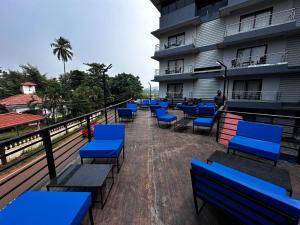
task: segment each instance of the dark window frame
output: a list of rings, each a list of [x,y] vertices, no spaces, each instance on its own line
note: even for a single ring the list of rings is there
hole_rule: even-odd
[[[182,60],[183,61],[183,65],[182,72],[184,71],[184,58],[179,58],[181,59],[168,60],[168,70],[170,70],[170,62],[174,61],[173,62],[175,61],[175,68],[176,70],[178,66],[177,65],[177,61],[181,61]]]
[[[257,91],[258,93],[257,97],[254,97],[256,98],[252,100],[260,100],[261,98],[262,87],[263,79],[249,79],[245,80],[233,80],[232,98],[233,99],[240,99],[236,97],[236,92],[235,94],[236,90],[235,92],[237,82],[244,82],[245,84],[245,90],[241,91],[244,92],[242,99],[247,99],[248,94],[249,90],[249,83],[247,82],[255,81],[259,82],[259,91]]]
[[[268,44],[264,44],[260,45],[254,46],[242,48],[237,49],[236,55],[236,59],[238,59],[239,51],[242,51],[246,49],[250,49],[250,56],[249,60],[253,59],[252,58],[252,54],[253,48],[263,47],[263,46],[265,47],[265,51],[264,56],[267,55],[268,49]]]
[[[254,21],[252,29],[254,29],[256,26],[256,17],[260,14],[267,12],[270,12],[269,25],[273,24],[272,23],[273,15],[273,7],[271,7],[269,8],[257,11],[247,14],[240,16],[239,28],[239,32],[241,31],[241,27],[242,21],[243,19],[249,17],[254,16]]]
[[[177,84],[179,86],[180,85],[181,86],[180,93],[179,95],[174,98],[182,98],[183,96],[183,83],[167,83],[167,97],[171,97],[173,96],[169,96],[169,93],[170,85],[174,85],[176,88]]]
[[[170,39],[172,38],[176,38],[176,42],[176,44],[178,40],[177,39],[179,36],[183,36],[184,38],[183,43],[184,41],[183,45],[185,42],[185,32],[181,32],[183,33],[179,33],[171,36],[168,36],[168,47],[170,47]]]

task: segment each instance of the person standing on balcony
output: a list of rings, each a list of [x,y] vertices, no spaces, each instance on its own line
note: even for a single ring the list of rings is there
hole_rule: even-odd
[[[217,94],[214,98],[214,101],[215,105],[217,108],[218,109],[223,106],[224,106],[226,102],[226,98],[225,95],[222,94],[221,90],[219,90],[218,89]]]

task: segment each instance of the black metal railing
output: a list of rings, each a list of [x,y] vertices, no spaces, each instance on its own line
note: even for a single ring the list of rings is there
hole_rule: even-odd
[[[225,144],[235,135],[238,121],[241,120],[271,124],[275,125],[279,125],[283,127],[283,135],[281,143],[281,153],[280,157],[281,159],[300,164],[300,117],[278,115],[264,114],[245,112],[231,111],[223,110],[219,110],[217,121],[216,141]]]
[[[0,209],[20,194],[34,187],[55,177],[58,171],[60,171],[69,163],[77,158],[76,154],[80,148],[82,146],[92,139],[93,134],[92,129],[94,123],[114,123],[118,122],[117,108],[124,107],[131,99],[98,110],[66,121],[61,122],[39,130],[17,137],[0,142],[0,204]]]

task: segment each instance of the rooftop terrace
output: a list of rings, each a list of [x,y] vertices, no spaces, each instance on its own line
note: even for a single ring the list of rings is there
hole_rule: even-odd
[[[125,160],[120,172],[116,177],[115,183],[103,211],[96,203],[93,209],[95,224],[111,225],[126,224],[155,224],[159,225],[176,224],[180,225],[207,224],[237,224],[220,210],[211,205],[206,205],[201,214],[197,216],[194,208],[193,197],[190,174],[190,163],[193,158],[199,159],[205,162],[210,155],[216,150],[226,151],[226,147],[216,142],[215,137],[216,128],[214,128],[210,135],[203,133],[192,134],[192,129],[188,129],[181,131],[175,131],[169,128],[158,128],[157,123],[155,118],[151,116],[150,112],[145,110],[139,110],[138,115],[133,122],[126,123],[126,131]],[[293,189],[293,197],[300,199],[300,166],[289,162],[280,160],[277,167],[287,169],[290,173]],[[75,152],[71,158],[79,163],[79,154],[76,152],[84,142],[80,135],[74,143],[80,143],[76,145],[69,143],[68,146],[73,146],[71,152]],[[180,119],[184,114],[180,111],[170,111],[176,114]],[[3,183],[1,183],[1,196],[3,193]]]

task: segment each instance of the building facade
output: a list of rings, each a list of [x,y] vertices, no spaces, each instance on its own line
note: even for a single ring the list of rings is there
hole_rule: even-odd
[[[300,0],[208,0],[204,1],[198,0],[151,0],[161,14],[160,21],[160,27],[151,33],[160,40],[152,58],[159,61],[159,67],[155,72],[154,81],[159,82],[159,94],[161,98],[168,97],[181,99],[185,97],[192,98],[213,99],[218,89],[223,91],[225,82],[225,93],[228,99],[228,107],[234,109],[256,110],[257,108],[266,110],[297,111],[300,107]],[[225,68],[217,65],[218,60],[227,66],[227,76],[225,80]]]

